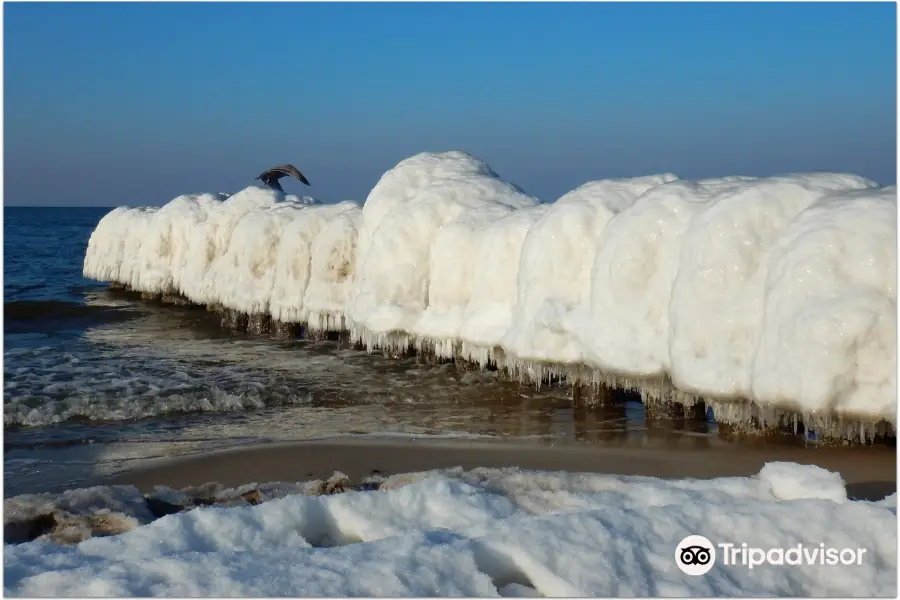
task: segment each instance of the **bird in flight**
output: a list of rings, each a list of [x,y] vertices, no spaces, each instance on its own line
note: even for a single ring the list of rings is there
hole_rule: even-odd
[[[310,183],[306,178],[297,168],[292,165],[286,164],[267,170],[255,179],[261,180],[263,184],[274,190],[280,191],[284,191],[278,180],[286,176],[290,176],[295,178],[309,187]]]

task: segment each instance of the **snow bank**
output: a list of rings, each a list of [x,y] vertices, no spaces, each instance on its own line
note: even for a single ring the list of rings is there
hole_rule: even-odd
[[[287,225],[282,242],[278,245],[275,263],[275,282],[272,290],[270,312],[273,318],[286,322],[302,322],[306,320],[305,306],[303,302],[311,272],[312,250],[316,236],[326,223],[335,216],[358,207],[354,202],[343,202],[338,204],[310,207]]]
[[[835,407],[853,415],[894,414],[896,410],[897,223],[895,187],[877,191],[855,191],[822,199],[796,217],[773,248],[765,285],[764,318],[751,376],[755,396],[771,402],[800,396],[805,411],[826,413]]]
[[[231,235],[231,239],[223,253],[217,254],[209,265],[205,278],[211,283],[209,301],[250,314],[255,314],[268,312],[274,284],[277,250],[288,225],[302,216],[308,207],[289,202],[283,202],[246,213],[237,223]]]
[[[486,163],[463,152],[451,151],[439,153],[424,152],[405,159],[384,174],[370,192],[364,204],[362,232],[359,241],[360,256],[366,256],[373,237],[382,219],[396,207],[412,199],[421,188],[436,180],[452,176],[479,175],[493,178],[497,176]]]
[[[669,380],[681,402],[695,397],[797,413],[817,419],[835,417],[896,423],[896,191],[852,175],[821,173],[762,178],[740,177],[685,181],[671,174],[589,182],[550,204],[542,204],[492,171],[485,163],[462,152],[423,153],[403,161],[383,175],[362,207],[350,202],[318,206],[274,191],[251,187],[223,201],[211,196],[182,196],[162,209],[116,209],[99,222],[85,256],[84,275],[100,280],[121,282],[141,291],[165,293],[170,287],[197,303],[218,304],[243,313],[268,314],[278,321],[305,322],[313,329],[345,328],[370,348],[434,350],[439,356],[462,356],[483,365],[494,362],[535,381],[554,372],[622,385],[633,381],[646,395],[667,394]]]
[[[783,320],[777,309],[764,311],[763,298],[777,294],[777,283],[766,288],[766,280],[779,239],[786,240],[791,234],[785,231],[794,220],[805,221],[810,213],[800,214],[815,203],[828,197],[830,192],[865,189],[871,183],[859,177],[825,174],[815,174],[744,182],[715,195],[701,213],[694,218],[685,232],[678,272],[673,282],[670,309],[669,361],[673,380],[682,389],[724,397],[749,397],[752,393],[750,372],[754,357],[765,353],[756,353],[763,320],[771,324]],[[807,238],[801,244],[820,254],[827,246]],[[892,249],[884,265],[886,274],[895,262]],[[884,236],[884,249],[896,241]],[[767,394],[757,394],[758,398],[768,400]],[[858,229],[847,222],[849,232]],[[779,361],[788,356],[779,352]],[[873,194],[867,189],[864,198]],[[884,212],[878,218],[888,218]]]
[[[135,263],[138,259],[142,239],[141,234],[145,233],[147,223],[159,209],[155,207],[139,208],[119,207],[103,217],[90,237],[84,264],[84,276],[103,281],[111,281],[129,285],[139,283],[135,279]]]
[[[358,207],[349,207],[324,224],[313,242],[311,252],[310,276],[304,299],[308,325],[315,330],[343,330],[346,326],[344,318],[347,302],[351,294],[358,253],[357,246],[362,220],[362,210]]]
[[[590,272],[605,228],[614,216],[631,205],[634,200],[653,188],[676,179],[676,175],[664,174],[633,179],[596,181],[584,185],[561,197],[529,231],[522,249],[519,268],[517,309],[510,328],[502,341],[502,347],[507,354],[523,360],[554,363],[579,363],[582,358],[580,345],[573,335],[578,335],[578,330],[567,331],[564,323],[568,313],[587,299],[591,288]]]
[[[4,593],[15,596],[474,596],[527,595],[560,596],[896,596],[897,584],[896,494],[880,502],[848,501],[840,477],[815,467],[779,463],[767,465],[757,477],[683,480],[502,469],[449,470],[394,476],[383,481],[377,490],[314,496],[296,493],[254,506],[204,507],[163,517],[119,535],[92,538],[73,546],[60,546],[43,540],[6,546],[4,554]],[[860,564],[749,565],[724,563],[721,546],[711,570],[703,576],[684,575],[675,562],[676,545],[688,535],[702,535],[714,543],[765,549],[794,547],[864,550]],[[117,509],[127,512],[119,496]]]
[[[149,291],[177,291],[181,287],[188,258],[188,248],[198,226],[206,220],[207,216],[219,203],[227,198],[220,195],[208,194],[180,196],[162,207],[146,220],[146,234],[136,239],[140,244],[136,274],[132,287],[138,290]]]
[[[472,289],[459,332],[461,343],[460,352],[463,357],[484,366],[497,360],[495,349],[500,347],[501,341],[513,322],[513,317],[517,304],[517,285],[521,251],[529,230],[549,209],[550,205],[539,205],[514,211],[499,219],[486,224],[478,241],[472,268]]]
[[[469,224],[509,210],[534,206],[539,202],[514,186],[495,177],[478,175],[456,175],[434,180],[421,188],[407,202],[399,203],[381,219],[376,230],[367,236],[371,241],[356,274],[356,289],[350,312],[353,328],[362,331],[356,337],[371,346],[379,345],[385,335],[397,332],[413,332],[426,307],[430,286],[443,286],[443,281],[430,279],[431,243],[441,228],[455,219],[466,219]],[[364,230],[369,226],[363,208]],[[441,256],[436,256],[435,261],[440,262]],[[480,210],[478,214],[467,214]]]

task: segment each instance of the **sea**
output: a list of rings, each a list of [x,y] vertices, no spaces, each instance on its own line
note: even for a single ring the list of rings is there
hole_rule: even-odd
[[[666,445],[712,448],[725,443],[718,435],[715,422],[647,420],[639,398],[623,393],[614,405],[601,408],[573,408],[570,389],[564,385],[535,387],[502,380],[496,372],[459,369],[453,364],[424,364],[415,358],[399,360],[367,352],[344,341],[312,341],[223,331],[219,316],[200,307],[166,306],[82,277],[82,263],[92,230],[111,208],[6,208],[4,218],[4,495],[65,490],[165,459],[254,444],[339,437],[481,438],[539,444]]]

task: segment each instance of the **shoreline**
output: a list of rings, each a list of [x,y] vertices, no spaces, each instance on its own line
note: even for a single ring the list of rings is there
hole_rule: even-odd
[[[176,290],[158,291],[140,290],[122,282],[106,279],[93,279],[106,284],[113,294],[160,305],[181,307],[218,314],[223,331],[260,335],[269,334],[278,339],[341,340],[369,352],[379,352],[392,358],[415,357],[425,365],[451,361],[465,370],[499,370],[504,378],[522,385],[542,385],[564,382],[571,386],[571,397],[574,408],[602,407],[613,393],[638,390],[646,410],[663,418],[673,416],[704,419],[708,408],[712,409],[718,423],[725,426],[728,436],[746,438],[773,436],[796,437],[798,433],[814,432],[821,441],[835,445],[848,442],[865,446],[880,440],[896,438],[895,426],[889,417],[836,412],[824,417],[801,412],[796,401],[779,406],[761,405],[755,400],[710,396],[677,388],[668,375],[647,377],[622,375],[598,370],[583,364],[539,363],[507,356],[501,348],[479,348],[476,353],[462,351],[465,345],[457,340],[448,346],[408,332],[396,332],[374,335],[348,327],[344,313],[323,313],[314,318],[296,322],[279,320],[267,313],[248,313],[216,303],[198,302]]]
[[[91,485],[132,485],[148,493],[156,485],[180,488],[214,482],[231,488],[251,483],[295,482],[329,478],[338,470],[354,481],[372,474],[390,475],[458,467],[462,469],[516,467],[526,470],[579,472],[669,478],[699,479],[756,475],[766,462],[791,462],[814,465],[840,473],[851,497],[876,500],[896,492],[896,450],[857,448],[803,448],[774,445],[714,449],[630,448],[591,446],[548,446],[514,442],[466,441],[329,439],[325,440],[268,443],[167,460],[95,481]]]

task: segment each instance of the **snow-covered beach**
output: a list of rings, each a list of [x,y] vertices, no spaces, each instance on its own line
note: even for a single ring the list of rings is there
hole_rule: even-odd
[[[234,194],[182,195],[161,208],[117,208],[99,222],[88,244],[83,274],[154,297],[223,312],[223,325],[286,336],[340,332],[365,349],[456,361],[464,368],[492,368],[530,385],[560,379],[574,385],[572,401],[603,402],[602,388],[636,391],[649,410],[682,405],[743,433],[811,433],[837,443],[892,439],[896,416],[896,190],[850,174],[822,173],[684,181],[672,174],[588,182],[551,203],[540,202],[465,152],[419,153],[384,173],[364,203],[325,204],[253,186]],[[897,584],[896,453],[893,448],[824,449],[784,446],[693,452],[657,449],[481,447],[377,443],[369,441],[255,447],[148,467],[71,496],[17,499],[19,515],[30,505],[63,506],[61,515],[24,527],[39,538],[13,547],[5,559],[9,594],[176,595],[489,595],[590,596],[803,595],[894,596]],[[717,551],[712,569],[700,576],[675,559],[693,534]],[[175,488],[219,481],[203,502]],[[87,537],[101,531],[115,534],[60,548],[53,541]],[[163,517],[146,508],[149,496],[173,509]],[[77,515],[82,506],[109,508],[97,518]]]
[[[16,598],[107,597],[898,597],[897,448],[898,408],[897,7],[894,3],[296,2],[8,2],[4,10],[3,321],[3,595]]]
[[[5,518],[25,520],[50,511],[62,525],[37,540],[5,547],[4,592],[14,596],[273,596],[359,595],[370,596],[706,596],[711,595],[896,596],[897,584],[896,493],[877,501],[852,499],[840,474],[811,465],[771,461],[751,476],[691,479],[488,468],[435,470],[389,476],[374,474],[353,482],[337,473],[329,482],[176,490],[159,486],[146,496],[131,486],[98,487],[55,495],[19,497],[5,500]],[[676,547],[689,535],[702,535],[716,548],[713,566],[703,575],[685,574],[676,563]],[[152,510],[146,498],[156,499]]]

